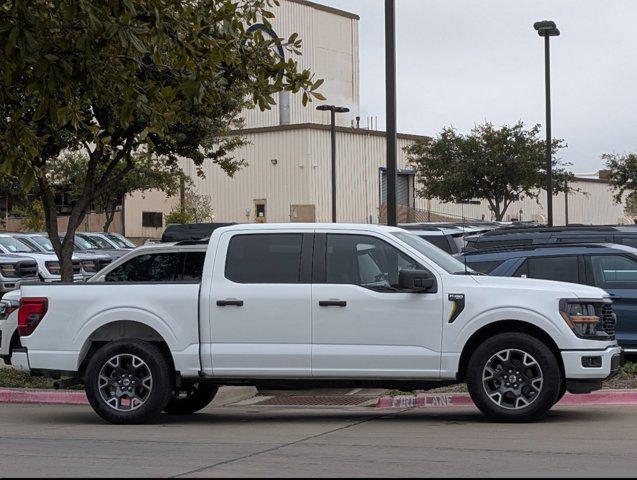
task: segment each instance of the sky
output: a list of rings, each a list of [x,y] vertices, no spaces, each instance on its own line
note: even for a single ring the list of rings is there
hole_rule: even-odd
[[[553,118],[553,137],[564,139],[569,146],[559,154],[575,173],[591,173],[603,168],[601,154],[637,151],[637,0],[397,0],[398,90],[398,127],[400,132],[435,136],[445,126],[452,126],[461,132],[469,132],[474,125],[488,121],[497,125],[515,123],[521,119],[526,125],[545,124],[544,55],[543,39],[531,27],[535,21],[549,19],[556,22],[563,35],[551,40]],[[356,13],[360,16],[361,116],[379,115],[379,129],[385,126],[384,27],[384,0],[314,0],[320,3]]]

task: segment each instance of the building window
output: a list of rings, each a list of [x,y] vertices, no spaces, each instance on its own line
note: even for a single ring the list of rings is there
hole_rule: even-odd
[[[163,228],[163,216],[162,212],[142,212],[142,226],[152,228]]]

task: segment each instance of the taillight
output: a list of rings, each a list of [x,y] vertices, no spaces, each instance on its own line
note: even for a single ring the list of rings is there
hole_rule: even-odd
[[[40,322],[44,317],[48,308],[48,298],[43,298],[28,297],[20,299],[20,306],[18,314],[18,329],[20,336],[28,336],[32,334]]]

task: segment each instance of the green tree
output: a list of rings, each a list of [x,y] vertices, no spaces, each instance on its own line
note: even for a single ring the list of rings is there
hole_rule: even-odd
[[[36,200],[17,207],[14,211],[17,216],[22,217],[21,222],[22,228],[23,228],[29,231],[39,232],[44,230],[46,226],[45,221],[44,208],[40,200]]]
[[[146,192],[150,190],[161,190],[170,197],[178,193],[182,182],[186,185],[190,181],[180,168],[174,164],[157,159],[147,154],[140,153],[133,155],[134,167],[116,183],[104,190],[95,197],[93,207],[96,211],[105,213],[106,219],[103,230],[108,232],[117,210],[122,204],[126,195],[136,192]],[[67,193],[73,201],[82,197],[89,160],[87,156],[79,152],[68,152],[63,154],[61,159],[53,164],[49,174],[49,183],[54,186],[56,193]],[[121,164],[118,168],[125,168]]]
[[[490,122],[477,126],[467,135],[458,134],[453,128],[445,128],[437,138],[423,140],[405,148],[411,163],[417,171],[418,193],[423,198],[437,198],[444,202],[459,202],[470,199],[486,200],[497,221],[502,221],[510,205],[526,196],[536,198],[546,183],[545,141],[539,138],[540,128],[539,124],[527,130],[520,121],[517,125],[495,128]],[[567,181],[574,176],[564,169],[565,164],[554,157],[553,164],[554,187],[556,192],[566,190]],[[557,152],[565,146],[562,140],[553,140],[553,151]]]
[[[146,152],[168,164],[176,165],[179,158],[191,159],[198,167],[210,161],[232,176],[244,164],[230,155],[242,139],[226,135],[236,123],[240,110],[254,105],[267,110],[275,103],[274,95],[282,90],[303,93],[304,103],[322,96],[316,91],[320,84],[308,70],[300,71],[294,57],[303,45],[296,34],[279,42],[292,55],[286,63],[277,54],[277,39],[265,38],[259,30],[247,33],[247,26],[259,22],[269,25],[275,0],[197,0],[116,0],[105,2],[82,0],[19,0],[0,4],[0,171],[19,177],[25,189],[36,183],[44,206],[47,229],[61,263],[63,280],[72,280],[73,235],[98,196],[121,180],[135,168],[135,153]],[[58,234],[54,187],[49,180],[49,172],[66,151],[85,153],[89,158],[82,190],[70,212],[67,230],[61,241]]]
[[[609,172],[609,180],[611,185],[615,191],[615,199],[617,203],[621,203],[626,193],[629,205],[634,205],[635,201],[635,192],[637,192],[637,153],[627,153],[623,154],[605,154],[601,156],[604,161]]]
[[[210,197],[198,194],[189,188],[185,193],[183,205],[176,205],[166,218],[166,224],[186,224],[211,222],[214,218],[213,211],[211,204]]]

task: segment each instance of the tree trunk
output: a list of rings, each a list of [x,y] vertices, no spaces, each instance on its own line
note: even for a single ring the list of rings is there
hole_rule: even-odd
[[[60,260],[62,282],[74,282],[74,276],[72,256],[74,251],[74,231],[72,236],[67,233],[63,242],[62,245],[61,255],[57,255]]]
[[[116,212],[116,207],[111,208],[113,209],[107,209],[105,212],[106,216],[106,220],[103,226],[103,231],[104,233],[108,233]]]

